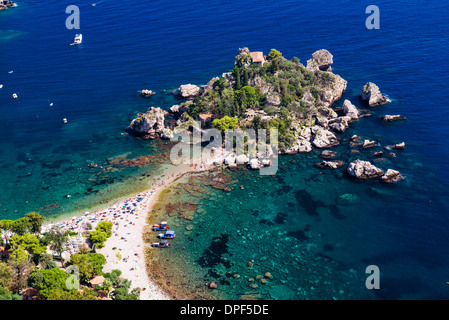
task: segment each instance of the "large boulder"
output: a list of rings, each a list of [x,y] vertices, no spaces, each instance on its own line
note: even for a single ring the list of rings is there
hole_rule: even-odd
[[[256,158],[254,158],[249,161],[248,165],[250,169],[257,170],[261,168],[262,166],[261,162]]]
[[[173,138],[174,136],[174,134],[172,130],[168,128],[163,128],[160,134],[160,135],[162,139],[169,140]]]
[[[385,173],[380,169],[371,164],[369,161],[364,161],[357,159],[349,164],[347,171],[349,175],[359,179],[370,179],[382,177]]]
[[[192,84],[185,84],[187,85],[182,85],[178,88],[177,93],[180,98],[185,99],[192,99],[199,95],[201,90],[200,87],[197,86]]]
[[[146,135],[152,137],[150,138],[155,138],[165,127],[164,123],[165,117],[165,111],[160,108],[151,107],[146,113],[139,113],[137,118],[133,119],[128,128],[132,133],[139,135]]]
[[[401,172],[392,169],[388,169],[385,174],[381,177],[381,180],[384,182],[390,183],[395,182],[403,178],[403,176],[399,173]]]
[[[383,121],[385,122],[389,122],[399,120],[405,120],[406,118],[400,115],[384,115],[382,118]]]
[[[174,106],[170,107],[170,112],[174,115],[178,117],[182,115],[182,114],[188,110],[188,107],[185,105],[172,105]]]
[[[362,102],[370,107],[371,107],[384,104],[388,102],[389,102],[388,98],[383,95],[380,91],[378,86],[372,82],[368,82],[363,88],[361,95],[360,93],[360,98]]]
[[[319,129],[316,130],[312,143],[316,148],[328,148],[339,144],[339,142],[335,134],[328,130],[318,127]]]
[[[335,157],[337,153],[337,152],[329,150],[324,150],[320,155],[321,158],[324,159],[331,159]]]
[[[361,114],[359,110],[348,100],[346,99],[343,104],[342,109],[344,116],[346,116],[350,117],[352,121],[358,120]]]
[[[248,163],[249,161],[249,159],[247,155],[243,154],[240,155],[235,158],[235,163],[239,165]]]
[[[339,160],[328,161],[324,160],[324,161],[317,163],[315,165],[321,168],[323,168],[336,169],[344,164],[343,161]]]
[[[312,59],[308,60],[307,63],[307,69],[311,71],[321,70],[322,71],[332,71],[331,66],[333,63],[333,56],[329,51],[325,49],[321,49],[312,54]]]
[[[329,128],[337,132],[343,133],[349,126],[349,121],[351,121],[351,117],[347,116],[343,116],[333,119],[329,120],[328,123]]]

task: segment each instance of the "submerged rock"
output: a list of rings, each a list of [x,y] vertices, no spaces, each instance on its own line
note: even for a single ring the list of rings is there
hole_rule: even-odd
[[[316,166],[320,167],[321,168],[325,168],[336,169],[344,164],[344,162],[340,160],[337,160],[333,161],[324,161],[317,163],[316,162]]]
[[[336,156],[337,152],[329,150],[324,150],[320,155],[321,158],[326,159],[331,159]]]
[[[346,193],[348,194],[343,194],[337,197],[336,200],[337,204],[342,205],[353,205],[359,202],[359,197],[356,195],[354,194],[350,194]]]
[[[361,95],[360,93],[360,98],[362,102],[371,107],[379,105],[385,104],[390,101],[380,92],[379,87],[375,84],[371,82],[368,82],[363,88]]]
[[[349,175],[359,179],[367,179],[378,178],[384,175],[384,172],[380,169],[371,164],[369,161],[363,161],[359,159],[357,159],[349,164],[347,171]]]

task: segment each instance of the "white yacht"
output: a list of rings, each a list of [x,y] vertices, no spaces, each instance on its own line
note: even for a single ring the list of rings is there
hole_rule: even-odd
[[[82,34],[76,34],[75,38],[74,39],[74,43],[70,44],[72,45],[81,44],[82,42]]]

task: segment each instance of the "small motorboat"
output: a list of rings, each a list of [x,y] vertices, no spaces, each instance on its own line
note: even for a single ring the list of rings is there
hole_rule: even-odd
[[[159,238],[166,239],[171,239],[175,238],[175,231],[171,230],[169,230],[164,233],[160,233],[158,236]]]
[[[3,84],[0,84],[0,89],[3,88]]]
[[[75,45],[83,43],[82,42],[82,34],[76,34],[75,38],[74,39],[74,43],[70,44],[72,45]]]
[[[153,227],[153,231],[164,231],[168,230],[168,226],[166,221],[162,221],[161,224],[154,224]]]
[[[12,96],[15,100],[16,99],[18,98],[18,95],[15,93],[13,93]]]
[[[157,247],[161,248],[168,247],[170,246],[170,242],[169,242],[166,240],[161,240],[161,242],[157,242],[153,243],[152,244],[153,247]]]
[[[65,124],[68,122],[67,118],[64,118],[63,121]]]

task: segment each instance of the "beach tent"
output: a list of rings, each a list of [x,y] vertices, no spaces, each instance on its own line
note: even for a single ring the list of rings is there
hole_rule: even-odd
[[[94,290],[96,285],[101,284],[104,282],[105,278],[102,276],[98,276],[94,277],[90,282],[93,286],[94,288]]]

